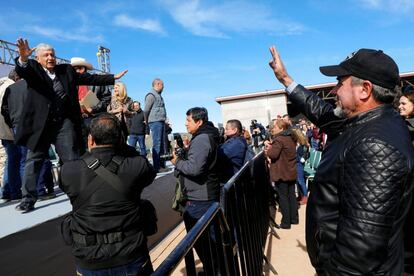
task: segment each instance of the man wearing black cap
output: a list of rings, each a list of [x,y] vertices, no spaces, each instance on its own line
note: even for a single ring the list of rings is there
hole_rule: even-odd
[[[411,180],[414,162],[414,152],[407,129],[403,121],[391,105],[393,101],[399,81],[399,72],[396,63],[387,55],[380,51],[368,49],[361,49],[353,53],[338,65],[321,67],[319,71],[328,76],[336,76],[338,81],[332,92],[336,95],[336,109],[297,83],[288,75],[275,47],[270,47],[272,59],[269,63],[276,77],[285,86],[291,101],[314,123],[328,134],[328,143],[325,149],[312,186],[307,207],[306,232],[307,249],[311,262],[319,275],[403,275],[403,223],[410,204],[413,186]]]

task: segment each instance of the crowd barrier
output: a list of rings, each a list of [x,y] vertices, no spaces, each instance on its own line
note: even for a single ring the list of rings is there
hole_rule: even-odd
[[[222,187],[221,202],[213,204],[205,214],[189,232],[173,251],[156,270],[153,275],[168,275],[172,273],[181,261],[185,259],[187,275],[196,275],[193,253],[194,246],[203,239],[207,238],[211,254],[210,258],[211,264],[204,267],[206,275],[263,275],[263,265],[267,260],[264,252],[269,226],[269,199],[270,193],[269,176],[263,153],[262,151],[249,161]]]

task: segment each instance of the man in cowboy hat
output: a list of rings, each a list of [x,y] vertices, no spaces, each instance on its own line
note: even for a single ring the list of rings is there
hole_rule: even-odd
[[[106,112],[107,107],[111,100],[111,91],[109,86],[94,86],[78,85],[78,99],[80,103],[81,109],[82,119],[83,117],[82,134],[83,139],[86,149],[87,142],[88,130],[87,130],[92,118],[98,114],[102,112]],[[78,74],[87,74],[88,70],[93,70],[93,66],[85,59],[81,57],[72,57],[71,60],[71,64],[72,66]],[[95,93],[96,97],[99,101],[96,105],[91,107],[82,105],[82,101],[89,92]]]
[[[76,71],[81,74],[86,73],[88,69],[89,70],[93,70],[93,66],[85,59],[80,57],[72,57],[71,60],[71,64],[73,68],[74,66],[75,71]]]

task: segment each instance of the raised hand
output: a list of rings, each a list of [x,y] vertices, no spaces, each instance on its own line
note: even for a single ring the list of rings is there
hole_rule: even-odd
[[[293,82],[293,79],[289,76],[283,63],[275,46],[273,46],[269,49],[272,56],[272,58],[269,62],[269,66],[272,68],[274,73],[276,77],[283,85],[287,87],[288,86]]]
[[[128,71],[129,70],[125,70],[119,73],[114,75],[114,79],[119,79],[123,77]]]
[[[19,60],[22,62],[27,62],[29,56],[34,52],[36,48],[34,48],[30,49],[29,45],[28,40],[21,38],[20,37],[17,41],[17,45],[19,54]]]

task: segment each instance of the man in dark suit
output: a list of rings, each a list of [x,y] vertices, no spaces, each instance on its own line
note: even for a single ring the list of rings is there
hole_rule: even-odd
[[[11,75],[16,82],[9,86],[5,91],[1,107],[1,113],[10,129],[16,130],[20,120],[23,111],[25,107],[25,103],[28,95],[33,92],[27,86],[27,82],[18,76],[14,69],[9,74],[9,79]],[[54,188],[54,184],[51,169],[52,164],[49,158],[44,160],[37,183],[38,198],[41,200],[50,199],[55,197]],[[24,177],[24,169],[26,161],[27,151],[27,147],[20,145],[14,145],[17,151],[15,155],[15,161],[13,165],[13,173],[19,173],[18,182],[18,191],[21,199],[21,191],[22,181]]]
[[[62,162],[78,159],[82,150],[80,106],[78,100],[77,85],[113,85],[115,79],[121,78],[127,71],[122,72],[116,75],[103,75],[77,74],[70,64],[56,64],[55,50],[48,44],[39,44],[36,48],[30,49],[28,41],[20,38],[17,42],[19,56],[16,60],[16,72],[27,81],[28,87],[32,88],[33,93],[28,95],[15,136],[15,143],[28,146],[29,150],[27,157],[23,182],[23,200],[15,209],[19,211],[26,212],[33,210],[37,198],[36,183],[43,159],[47,157],[49,146],[53,143]],[[29,60],[29,56],[36,50],[36,60]]]

